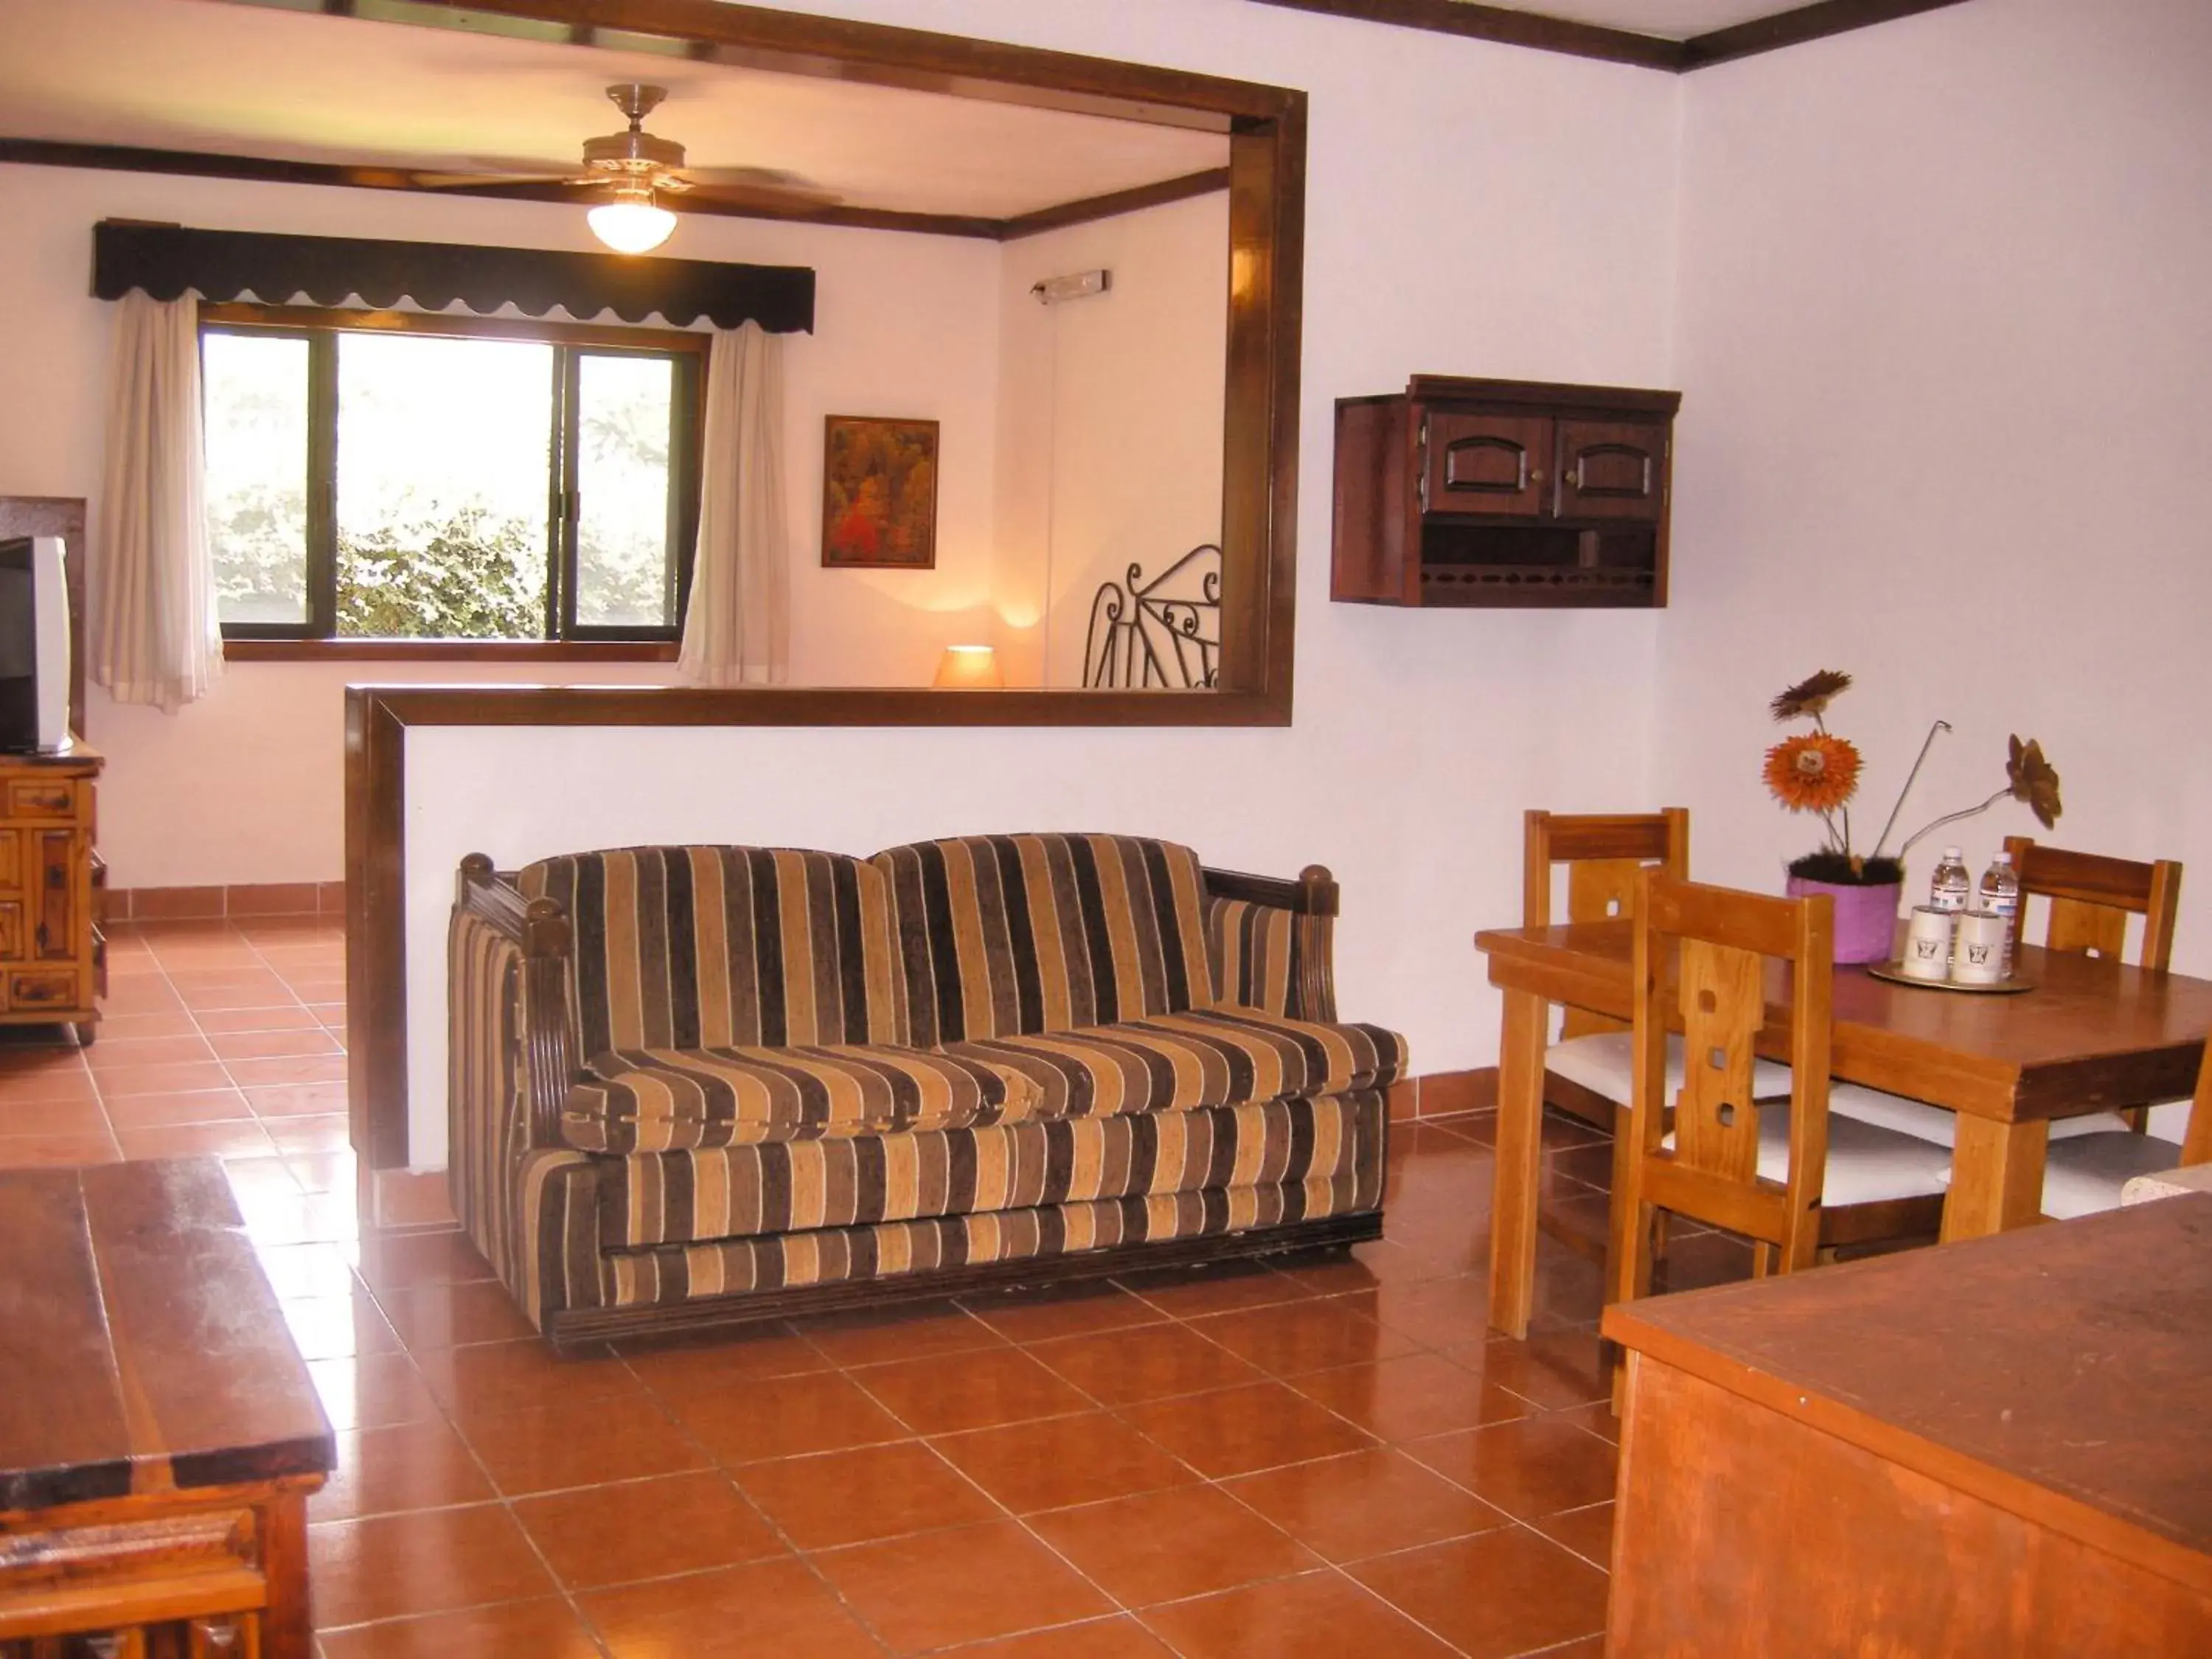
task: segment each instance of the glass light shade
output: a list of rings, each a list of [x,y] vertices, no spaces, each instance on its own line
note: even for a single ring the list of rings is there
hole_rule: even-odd
[[[677,224],[677,216],[654,204],[649,191],[640,196],[626,195],[588,210],[586,222],[594,235],[614,252],[640,254],[659,246],[668,239]]]
[[[938,688],[974,689],[1002,688],[1004,682],[992,647],[986,645],[956,645],[948,647],[942,656],[933,683]]]

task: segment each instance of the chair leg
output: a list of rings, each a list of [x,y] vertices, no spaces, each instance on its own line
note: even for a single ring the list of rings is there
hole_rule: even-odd
[[[1777,1253],[1775,1245],[1765,1241],[1753,1241],[1753,1278],[1763,1279],[1775,1273]]]

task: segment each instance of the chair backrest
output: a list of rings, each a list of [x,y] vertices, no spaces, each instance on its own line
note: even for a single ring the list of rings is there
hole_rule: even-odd
[[[1524,813],[1524,927],[1553,926],[1554,870],[1560,864],[1567,866],[1565,921],[1576,924],[1627,915],[1633,906],[1639,872],[1654,866],[1678,879],[1688,879],[1689,816],[1686,809],[1669,808],[1650,814],[1567,815],[1532,809]],[[1594,1032],[1620,1030],[1620,1023],[1588,1011],[1567,1008],[1562,1017],[1561,1041]]]
[[[524,867],[516,878],[525,897],[556,900],[570,917],[580,1058],[620,1049],[903,1042],[908,1039],[888,887],[882,872],[865,860],[824,852],[722,846],[665,846],[615,849],[553,857]]]
[[[1161,841],[1113,835],[1025,834],[945,839],[888,848],[870,860],[888,878],[898,927],[912,1042],[922,1046],[1109,1024],[1213,1006],[1202,866],[1191,848]]]
[[[1832,898],[1787,899],[1681,881],[1658,871],[1642,875],[1633,921],[1635,1072],[1629,1132],[1639,1200],[1778,1246],[1784,1269],[1810,1266],[1815,1258],[1826,1156],[1833,935]],[[1777,1017],[1767,1003],[1770,960],[1787,965],[1791,1086],[1788,1181],[1780,1186],[1758,1177],[1760,1107],[1753,1095],[1753,1058],[1757,1036]],[[1667,1031],[1677,1016],[1683,1030],[1686,1069],[1682,1090],[1672,1103],[1664,1100]],[[1647,1255],[1624,1251],[1624,1272],[1648,1272]],[[1665,1108],[1673,1105],[1673,1148],[1663,1148]],[[1645,1294],[1648,1284],[1624,1285],[1623,1297]]]
[[[2009,836],[2005,842],[2021,887],[2021,938],[2028,939],[2027,906],[2038,895],[2049,901],[2044,941],[2045,949],[2124,959],[2129,916],[2142,915],[2145,924],[2136,965],[2163,972],[2169,965],[2184,866],[2174,860],[2139,861],[2065,850],[2041,845],[2027,836]]]

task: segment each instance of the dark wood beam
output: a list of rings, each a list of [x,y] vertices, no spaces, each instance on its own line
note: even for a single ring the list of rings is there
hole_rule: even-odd
[[[1818,0],[1813,3],[1695,37],[1685,41],[1685,71],[1709,66],[1960,3],[1961,0]]]
[[[1526,47],[1674,71],[1684,67],[1682,43],[1662,38],[1544,15],[1535,12],[1458,0],[1259,0],[1262,3]]]
[[[1683,72],[1954,4],[1961,0],[1820,0],[1680,41],[1465,0],[1256,0],[1262,3],[1677,72]]]
[[[1072,225],[1108,218],[1194,197],[1227,191],[1231,182],[1231,170],[1226,167],[1061,204],[1000,221],[1000,240],[1018,240]]]

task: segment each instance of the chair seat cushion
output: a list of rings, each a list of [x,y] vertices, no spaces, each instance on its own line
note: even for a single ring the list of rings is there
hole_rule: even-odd
[[[1832,1084],[1830,1099],[1831,1114],[1900,1133],[1947,1149],[1955,1145],[1957,1115],[1954,1111],[1860,1085],[1839,1082]],[[2077,1138],[2110,1133],[2128,1133],[2129,1125],[2117,1112],[2106,1112],[2051,1121],[2048,1137],[2053,1144]]]
[[[1948,1183],[1949,1160],[1947,1153],[1912,1137],[1830,1114],[1828,1156],[1822,1184],[1822,1204],[1826,1208],[1943,1194]],[[1761,1109],[1757,1174],[1761,1179],[1780,1184],[1787,1182],[1790,1154],[1789,1113],[1778,1106]],[[1671,1150],[1675,1138],[1670,1132],[1661,1143]]]
[[[1008,1081],[1007,1121],[1024,1112],[1044,1119],[1200,1109],[1389,1086],[1406,1064],[1405,1039],[1376,1025],[1305,1021],[1236,1006],[1091,1027],[951,1044],[944,1053],[997,1073]]]
[[[1624,1106],[1630,1103],[1632,1089],[1633,1039],[1630,1031],[1591,1033],[1554,1044],[1546,1052],[1546,1070]],[[1753,1059],[1753,1097],[1765,1098],[1789,1094],[1791,1085],[1790,1067],[1778,1062]],[[1666,1097],[1671,1102],[1684,1086],[1686,1067],[1682,1037],[1672,1035],[1668,1038]]]
[[[2136,1176],[2164,1172],[2179,1165],[2179,1150],[2171,1143],[2124,1130],[2078,1136],[2049,1148],[2042,1202],[2043,1213],[2061,1220],[2118,1208],[2125,1182]]]
[[[625,1154],[960,1127],[1029,1115],[1035,1087],[1018,1076],[945,1053],[886,1045],[620,1050],[593,1055],[562,1103],[560,1128],[564,1143],[580,1151]]]

